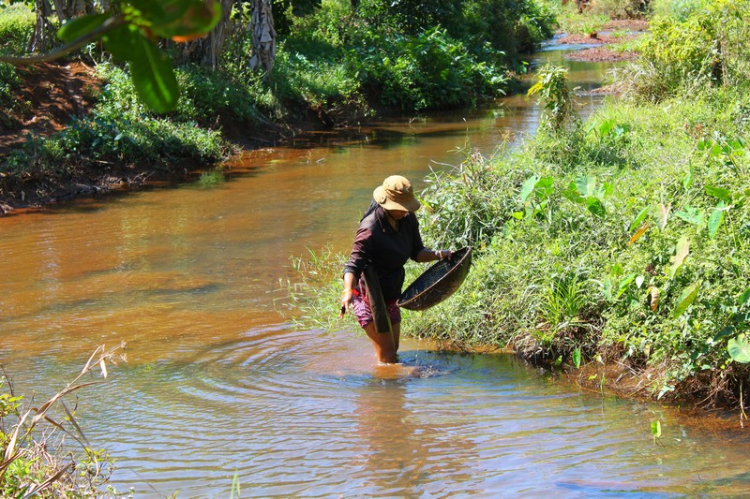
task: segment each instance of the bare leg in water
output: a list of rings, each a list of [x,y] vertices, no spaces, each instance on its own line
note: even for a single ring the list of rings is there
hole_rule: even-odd
[[[364,329],[367,335],[372,341],[375,348],[376,356],[379,363],[386,364],[398,363],[398,358],[397,354],[399,346],[400,332],[400,322],[392,324],[393,336],[387,333],[381,333],[376,331],[376,327],[374,322],[370,322]]]

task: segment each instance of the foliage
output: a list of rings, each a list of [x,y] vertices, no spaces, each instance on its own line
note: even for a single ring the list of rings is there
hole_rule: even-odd
[[[612,19],[633,19],[643,17],[648,13],[649,7],[649,0],[598,0],[592,3],[591,14],[597,14],[604,15]]]
[[[107,350],[100,346],[90,357],[80,373],[61,390],[40,406],[24,407],[24,397],[16,395],[6,376],[0,378],[0,497],[55,497],[88,498],[118,496],[110,487],[105,495],[101,489],[107,482],[113,470],[113,462],[105,451],[92,449],[74,415],[65,403],[70,394],[98,382],[82,382],[83,377],[98,368],[106,379],[108,374],[107,363],[114,363],[115,352],[121,347]],[[81,451],[73,453],[66,444],[66,437],[81,445]]]
[[[527,92],[528,96],[538,95],[538,103],[542,105],[545,112],[544,117],[544,124],[555,132],[560,132],[569,122],[577,122],[574,103],[566,81],[567,69],[560,67],[553,67],[547,66],[540,69],[537,76],[537,82]]]
[[[15,3],[0,9],[0,54],[7,54],[18,55],[23,54],[25,50],[35,26],[35,19],[34,12],[25,3]]]
[[[157,37],[182,42],[191,40],[206,34],[213,28],[221,17],[221,4],[215,1],[191,0],[159,1],[132,0],[117,2],[116,9],[108,5],[106,10],[79,16],[65,23],[56,34],[65,44],[49,54],[35,58],[9,58],[0,56],[0,61],[19,63],[31,63],[58,58],[84,45],[101,40],[108,52],[118,60],[127,63],[137,93],[147,106],[157,112],[168,112],[176,106],[179,92],[172,64],[168,56],[152,41]]]
[[[593,115],[585,125],[553,134],[543,130],[523,148],[489,160],[473,153],[451,171],[431,173],[423,195],[422,226],[426,243],[447,246],[470,245],[475,248],[472,270],[461,289],[447,301],[423,313],[406,313],[405,332],[462,345],[512,346],[521,355],[552,363],[560,359],[575,366],[598,357],[629,364],[633,369],[650,369],[650,378],[643,381],[655,397],[669,396],[685,380],[711,379],[720,385],[704,387],[707,404],[720,397],[737,402],[740,364],[746,360],[750,315],[750,191],[747,187],[750,157],[744,137],[748,132],[746,89],[707,87],[700,94],[690,93],[659,104],[612,103]],[[572,146],[558,162],[553,153],[562,141]],[[308,314],[314,315],[314,306],[308,305]]]
[[[651,22],[650,33],[644,36],[639,47],[642,57],[640,61],[629,66],[623,77],[630,89],[630,94],[648,100],[661,100],[684,86],[699,88],[707,84],[732,86],[745,82],[750,74],[750,43],[747,38],[748,10],[750,3],[746,0],[735,2],[714,0],[703,8],[689,11],[684,21],[673,17],[657,17]]]
[[[459,42],[450,38],[444,29],[434,28],[413,37],[395,36],[386,40],[378,39],[376,47],[356,48],[350,53],[348,61],[363,77],[363,85],[371,90],[379,89],[379,99],[381,104],[417,110],[475,105],[480,100],[499,95],[501,88],[507,83],[507,79],[496,67],[479,61]]]

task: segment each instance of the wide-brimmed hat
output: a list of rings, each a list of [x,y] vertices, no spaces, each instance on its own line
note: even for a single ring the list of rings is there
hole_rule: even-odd
[[[385,209],[390,210],[400,210],[412,212],[418,210],[421,205],[414,196],[411,184],[404,176],[394,175],[386,178],[381,186],[379,186],[374,190],[373,197],[376,202]]]

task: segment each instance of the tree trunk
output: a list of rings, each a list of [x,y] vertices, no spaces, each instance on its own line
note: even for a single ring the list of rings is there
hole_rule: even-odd
[[[34,5],[36,17],[36,23],[34,32],[27,47],[27,52],[32,53],[43,53],[52,49],[55,44],[56,38],[56,28],[50,21],[51,16],[55,14],[59,21],[60,25],[77,16],[90,13],[95,12],[95,8],[93,2],[82,0],[52,0],[52,4],[47,0],[35,0]]]
[[[274,63],[276,52],[276,39],[277,35],[273,25],[273,18],[272,13],[271,0],[253,0],[252,27],[251,25],[252,35],[253,55],[249,62],[249,66],[253,70],[261,68],[266,72],[266,75],[270,74]]]

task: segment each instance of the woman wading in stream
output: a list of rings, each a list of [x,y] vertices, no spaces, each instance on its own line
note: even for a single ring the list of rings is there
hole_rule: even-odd
[[[377,187],[373,194],[374,200],[360,222],[349,259],[345,266],[343,275],[344,289],[341,301],[341,317],[348,309],[353,309],[359,323],[373,343],[378,363],[394,363],[398,361],[397,356],[399,345],[401,314],[397,301],[400,296],[405,277],[404,265],[410,259],[419,262],[427,262],[451,258],[451,250],[432,250],[425,247],[420,236],[417,218],[414,213],[421,205],[415,198],[410,182],[403,176],[394,175],[385,179],[382,185]],[[371,274],[377,282],[369,282],[372,289],[377,284],[384,300],[392,331],[377,330],[389,328],[375,326],[381,322],[375,320],[365,282],[365,270],[369,265]],[[370,290],[371,295],[378,290]]]

